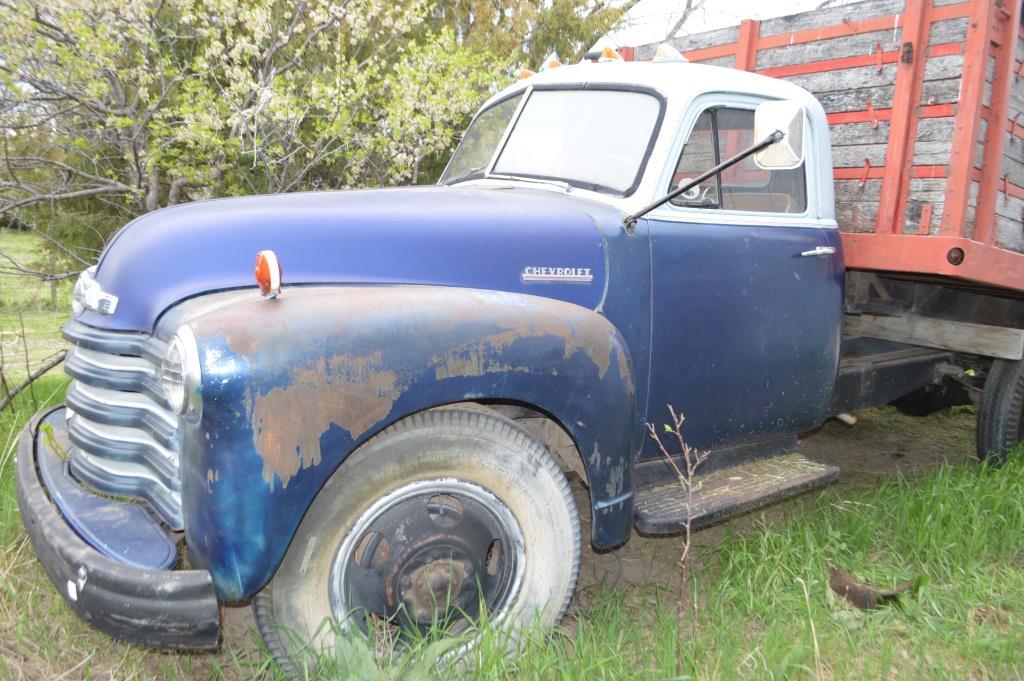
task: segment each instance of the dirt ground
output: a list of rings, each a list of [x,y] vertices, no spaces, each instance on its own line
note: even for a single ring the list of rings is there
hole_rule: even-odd
[[[943,464],[970,460],[974,458],[975,415],[970,408],[954,408],[921,418],[905,416],[890,406],[857,412],[857,423],[851,427],[833,420],[800,438],[800,452],[809,458],[838,466],[842,472],[834,487],[841,496],[844,489],[850,490],[871,485],[882,477],[898,473],[910,477]],[[581,606],[591,586],[602,584],[608,586],[641,586],[659,582],[667,586],[673,584],[680,543],[678,537],[654,538],[634,535],[624,547],[608,553],[597,553],[585,542],[579,583],[573,607]],[[254,622],[249,608],[234,608],[226,611],[224,633],[225,641],[238,646],[251,645]],[[790,500],[732,520],[732,529],[741,532],[761,518],[773,519],[784,516]],[[697,551],[715,546],[725,534],[725,524],[695,533],[692,548]],[[586,491],[577,483],[577,505],[585,509]],[[589,522],[585,521],[583,537],[590,535]]]

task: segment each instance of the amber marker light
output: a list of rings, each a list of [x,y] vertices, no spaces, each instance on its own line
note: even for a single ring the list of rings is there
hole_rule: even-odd
[[[540,68],[540,72],[542,72],[555,68],[562,66],[562,62],[558,59],[557,54],[553,53],[548,56],[542,64]]]
[[[522,69],[519,74],[519,78],[520,80],[528,78],[536,74],[537,73],[529,69]]]
[[[261,295],[270,299],[276,298],[281,293],[282,273],[278,258],[273,250],[264,250],[257,253],[254,273]]]
[[[620,54],[616,50],[607,46],[602,49],[601,55],[598,60],[598,62],[605,62],[624,61]]]

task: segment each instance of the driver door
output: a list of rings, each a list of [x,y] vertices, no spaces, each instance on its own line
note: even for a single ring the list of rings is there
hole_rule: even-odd
[[[812,153],[808,162],[793,170],[762,170],[749,158],[650,214],[653,307],[651,374],[647,421],[656,424],[667,422],[666,404],[685,414],[684,435],[690,445],[705,449],[796,433],[815,426],[825,418],[837,371],[841,330],[843,268],[838,233],[833,220],[819,220],[815,192],[808,192],[808,179],[816,169]],[[753,144],[754,102],[705,107],[699,114],[678,157],[672,179],[673,187]],[[659,452],[646,441],[640,457],[655,458]],[[807,130],[803,148],[814,148]]]

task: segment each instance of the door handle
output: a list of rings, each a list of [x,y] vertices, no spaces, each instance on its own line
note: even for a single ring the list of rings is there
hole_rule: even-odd
[[[805,251],[800,254],[804,257],[821,256],[830,255],[836,253],[836,248],[829,246],[820,246],[811,250]]]

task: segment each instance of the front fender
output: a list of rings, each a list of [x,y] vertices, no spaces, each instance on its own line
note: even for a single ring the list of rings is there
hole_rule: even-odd
[[[183,419],[183,508],[188,542],[195,561],[210,569],[221,600],[240,601],[261,589],[275,572],[302,517],[327,479],[356,447],[400,418],[433,406],[469,400],[495,398],[525,402],[547,411],[566,427],[582,453],[589,481],[594,522],[592,542],[601,549],[623,543],[630,532],[633,496],[634,383],[627,347],[615,327],[598,313],[561,301],[522,294],[428,286],[356,286],[340,288],[292,289],[275,302],[255,298],[250,290],[233,302],[189,321],[198,342],[202,369],[202,415]]]

